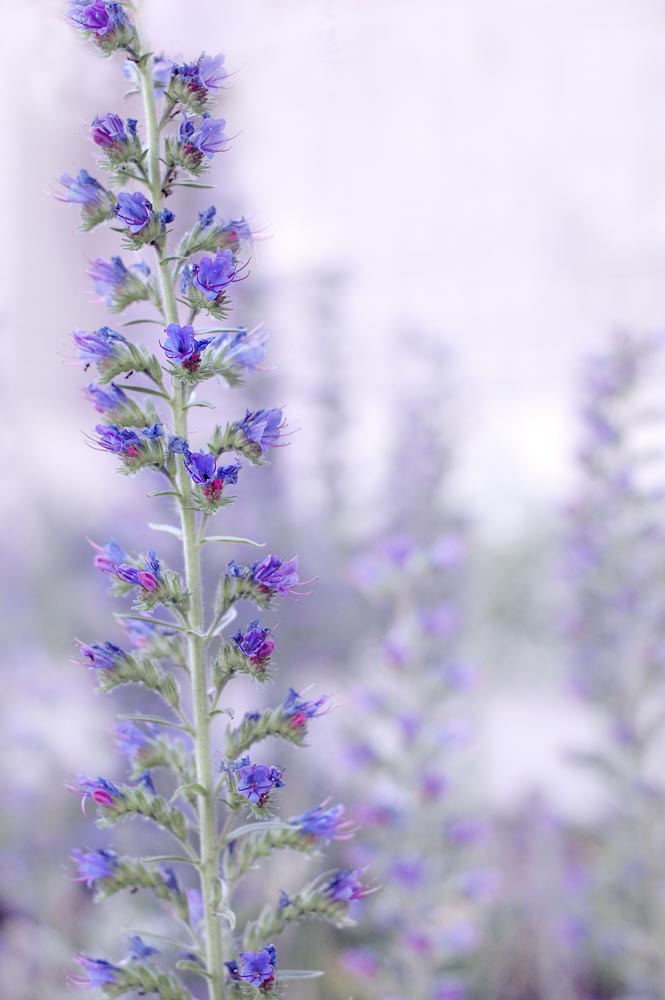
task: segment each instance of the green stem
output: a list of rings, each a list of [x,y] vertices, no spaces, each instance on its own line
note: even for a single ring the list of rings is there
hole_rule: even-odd
[[[190,597],[188,645],[194,715],[194,747],[197,783],[207,792],[198,796],[198,810],[201,889],[204,909],[206,966],[210,976],[208,981],[209,1000],[225,1000],[222,932],[217,912],[219,904],[219,850],[217,844],[217,823],[210,732],[210,721],[207,691],[208,685],[205,650],[200,550],[195,512],[191,504],[191,483],[183,463],[179,463],[177,476],[185,577]],[[163,208],[163,198],[160,159],[160,135],[150,63],[146,61],[139,68],[145,112],[148,146],[147,162],[153,208],[157,212]],[[170,264],[159,249],[155,247],[158,258],[160,282],[165,313],[168,323],[178,323],[178,310]],[[175,435],[188,440],[187,406],[189,393],[181,380],[174,385],[171,407],[173,412]]]

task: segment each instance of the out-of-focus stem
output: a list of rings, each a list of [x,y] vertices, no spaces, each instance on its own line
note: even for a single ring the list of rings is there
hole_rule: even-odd
[[[186,585],[190,596],[188,645],[194,715],[196,781],[205,791],[198,799],[200,865],[199,869],[204,912],[206,964],[210,977],[207,981],[210,1000],[224,1000],[225,993],[221,926],[219,916],[219,850],[217,842],[217,819],[210,736],[210,718],[207,691],[208,686],[205,650],[200,550],[195,511],[191,502],[191,483],[184,465],[181,461],[178,465],[177,479]],[[150,60],[138,65],[144,102],[148,149],[147,163],[153,209],[160,212],[163,205],[162,179],[159,156],[161,146]],[[161,293],[167,323],[178,323],[178,310],[170,265],[157,248]],[[176,435],[187,441],[188,435],[187,404],[189,395],[183,381],[175,383],[171,404]]]

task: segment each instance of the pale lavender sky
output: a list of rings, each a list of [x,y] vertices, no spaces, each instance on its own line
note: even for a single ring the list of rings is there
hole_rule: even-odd
[[[450,344],[459,362],[465,449],[461,486],[491,530],[514,526],[533,505],[552,503],[566,486],[575,364],[615,325],[660,328],[665,316],[665,145],[661,112],[665,101],[665,3],[660,0],[270,0],[145,0],[146,27],[168,52],[224,51],[235,74],[222,110],[237,138],[217,177],[233,191],[233,209],[247,212],[272,237],[260,244],[254,272],[273,289],[269,316],[295,384],[313,349],[303,305],[312,271],[340,267],[350,276],[344,335],[353,366],[349,387],[369,437],[379,434],[388,391],[399,367],[385,349],[391,331],[404,321],[419,324]],[[5,10],[4,77],[15,92],[14,103],[4,102],[5,215],[10,214],[8,337],[11,362],[6,391],[25,423],[21,449],[49,442],[41,458],[56,498],[85,456],[82,442],[70,443],[86,409],[64,406],[67,394],[75,393],[80,374],[62,368],[51,352],[65,344],[69,328],[102,320],[101,310],[82,305],[76,285],[82,259],[96,243],[69,235],[76,219],[46,196],[58,172],[93,165],[85,140],[86,121],[113,103],[108,95],[119,86],[116,60],[101,62],[73,37],[53,0],[26,0]],[[51,410],[46,430],[36,427],[15,373],[30,340],[35,390]],[[306,405],[293,402],[302,434],[294,451],[307,455]],[[16,309],[11,292],[18,282],[24,300]],[[68,437],[67,456],[56,461],[58,450]],[[363,496],[371,500],[372,469]]]

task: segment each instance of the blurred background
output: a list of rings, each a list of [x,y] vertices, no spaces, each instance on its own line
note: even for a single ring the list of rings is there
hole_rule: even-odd
[[[571,510],[622,525],[628,488],[596,507],[597,449],[611,440],[629,480],[644,442],[633,445],[623,408],[606,419],[612,431],[587,436],[590,408],[633,393],[649,426],[649,519],[641,585],[657,591],[662,543],[660,456],[665,440],[657,392],[663,370],[658,337],[665,315],[665,2],[658,0],[334,0],[144,0],[144,28],[157,49],[177,59],[224,51],[230,73],[220,106],[233,146],[212,165],[216,192],[177,192],[172,206],[180,223],[215,200],[225,218],[246,215],[258,234],[250,279],[235,288],[236,318],[248,326],[264,320],[270,332],[268,371],[255,377],[242,393],[216,399],[229,419],[243,406],[284,405],[293,434],[268,471],[250,469],[224,527],[231,534],[252,534],[286,557],[298,551],[304,578],[318,577],[312,596],[278,609],[281,684],[332,692],[339,709],[315,729],[312,749],[291,763],[304,777],[294,811],[333,793],[356,802],[364,760],[350,752],[349,720],[390,712],[390,697],[366,699],[384,683],[386,644],[405,607],[392,605],[395,586],[436,605],[437,584],[425,579],[433,563],[443,574],[457,559],[430,556],[442,539],[462,540],[464,570],[444,600],[464,609],[452,630],[476,681],[452,716],[470,730],[463,752],[450,764],[471,813],[490,831],[469,861],[456,872],[484,872],[491,889],[473,904],[473,947],[461,944],[450,960],[439,942],[403,944],[415,965],[433,964],[432,979],[411,988],[379,979],[374,928],[396,923],[387,903],[354,939],[311,930],[292,950],[330,973],[324,985],[293,988],[292,997],[451,1000],[470,994],[509,1000],[665,996],[665,978],[651,961],[663,924],[650,922],[636,946],[626,928],[595,934],[622,895],[596,898],[590,888],[609,885],[618,786],[604,759],[594,771],[572,757],[612,755],[617,701],[571,682],[569,668],[617,645],[573,618],[593,590],[593,614],[607,597],[602,557],[614,539],[594,540],[596,580],[570,571]],[[110,773],[113,700],[96,697],[86,672],[72,663],[74,636],[87,641],[106,634],[111,606],[91,568],[86,536],[140,550],[152,544],[175,559],[166,537],[148,537],[147,520],[164,520],[145,499],[146,481],[119,479],[108,456],[91,451],[84,435],[94,424],[80,369],[70,365],[72,329],[94,330],[109,318],[88,292],[85,262],[117,251],[112,232],[77,233],[78,213],[52,199],[58,175],[95,167],[87,126],[99,111],[123,111],[121,59],[101,60],[75,36],[54,0],[25,0],[2,10],[4,199],[2,422],[3,675],[0,982],[13,983],[7,1000],[60,999],[72,950],[101,943],[134,920],[131,899],[93,910],[87,891],[67,879],[68,851],[92,835],[64,781],[71,772]],[[663,619],[636,601],[603,608],[619,632],[639,620],[659,646]],[[610,567],[621,582],[640,555],[629,532]],[[382,840],[365,839],[367,859],[390,857],[390,823],[381,821]],[[410,585],[391,540],[409,538],[409,550],[431,554],[409,563]],[[381,729],[383,753],[409,759],[410,744]],[[419,886],[387,876],[387,899],[418,896]],[[663,678],[649,663],[649,734]],[[660,839],[648,877],[659,885],[650,913],[662,910]],[[447,856],[435,826],[429,843],[413,849],[421,856]],[[585,367],[587,357],[608,357],[602,388]],[[532,931],[528,957],[514,953],[517,932]],[[418,666],[406,683],[418,710]],[[599,669],[615,678],[617,662],[608,654]],[[622,671],[643,653],[621,650]],[[651,781],[648,795],[660,806],[660,788]]]

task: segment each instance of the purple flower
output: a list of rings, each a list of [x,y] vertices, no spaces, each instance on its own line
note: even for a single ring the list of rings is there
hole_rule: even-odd
[[[94,882],[113,877],[118,867],[117,853],[109,849],[86,850],[73,849],[70,855],[77,865],[77,875],[74,881],[85,882],[90,889]]]
[[[264,949],[258,952],[246,952],[240,953],[240,961],[239,978],[257,987],[265,987],[271,985],[275,980],[276,952],[275,946],[269,945]]]
[[[121,754],[129,758],[132,764],[136,764],[142,753],[150,744],[149,738],[136,726],[130,721],[124,720],[117,723],[114,728],[113,735],[113,743],[116,750]]]
[[[261,667],[265,665],[270,658],[274,649],[275,641],[270,637],[271,629],[267,627],[261,628],[257,619],[249,623],[245,634],[239,629],[231,638],[243,655],[254,663]]]
[[[124,798],[122,791],[111,781],[102,777],[92,779],[80,774],[77,778],[78,787],[68,786],[70,790],[80,794],[84,805],[88,798],[92,799],[96,804],[108,808]]]
[[[448,978],[438,984],[433,996],[433,1000],[467,1000],[468,993],[465,985],[462,980],[455,978]]]
[[[140,455],[142,444],[140,437],[135,431],[112,424],[101,424],[94,427],[97,435],[95,440],[101,449],[132,459],[136,458]]]
[[[265,345],[269,335],[266,331],[258,327],[248,333],[243,327],[234,332],[224,332],[214,339],[212,343],[214,349],[223,353],[223,359],[225,363],[242,367],[247,371],[256,371],[265,357],[266,351]]]
[[[122,119],[117,114],[109,112],[95,117],[90,128],[90,134],[93,141],[99,146],[103,148],[112,148],[127,143],[128,139]]]
[[[78,955],[76,961],[84,971],[83,975],[69,976],[69,984],[75,989],[81,990],[100,987],[117,982],[118,975],[122,970],[117,966],[112,964],[105,960],[92,958],[84,955]]]
[[[284,562],[274,555],[270,555],[255,563],[251,566],[249,575],[252,582],[256,584],[261,592],[273,592],[283,597],[287,595],[299,582],[297,571],[298,567],[298,556]]]
[[[236,274],[236,267],[233,252],[229,249],[218,249],[215,258],[205,256],[196,264],[192,265],[191,272],[191,282],[203,295],[210,302],[219,302],[229,284],[233,282]]]
[[[113,538],[105,546],[98,546],[93,542],[89,542],[96,551],[94,562],[95,568],[104,573],[114,575],[119,565],[126,562],[129,558],[127,554]]]
[[[262,806],[267,802],[271,791],[275,788],[283,787],[282,771],[279,767],[262,764],[255,764],[247,763],[238,768],[238,778],[237,791],[251,803]]]
[[[105,413],[111,411],[129,402],[127,395],[120,387],[112,382],[107,390],[93,383],[85,387],[84,391],[87,397],[93,404],[98,413]]]
[[[117,197],[117,203],[114,210],[116,215],[127,227],[131,233],[136,234],[143,230],[150,221],[152,213],[152,205],[141,191],[130,194],[122,192]]]
[[[86,272],[92,280],[96,292],[110,303],[111,297],[126,285],[130,277],[129,272],[119,256],[113,256],[109,262],[99,259],[95,259]]]
[[[198,61],[198,74],[201,84],[209,91],[215,93],[221,89],[223,82],[229,74],[224,67],[225,56],[220,53],[215,56],[209,56],[203,53]]]
[[[285,425],[281,408],[257,410],[253,412],[248,410],[244,418],[232,425],[232,430],[241,436],[247,442],[259,450],[261,455],[265,455],[268,448],[276,447],[280,440],[281,433]]]
[[[223,151],[227,138],[224,133],[225,119],[214,119],[204,115],[199,126],[195,127],[193,123],[186,119],[182,124],[179,131],[179,141],[187,148],[195,150],[210,160],[217,153]]]
[[[151,946],[145,944],[140,935],[131,935],[128,937],[129,953],[129,960],[134,961],[143,961],[155,954],[159,954],[159,950]]]
[[[327,713],[331,708],[324,709],[330,699],[325,695],[314,701],[303,700],[299,694],[291,687],[289,693],[282,706],[282,715],[290,720],[290,725],[294,728],[303,728],[309,719],[315,718]]]
[[[224,486],[228,483],[236,484],[238,478],[239,464],[216,467],[216,459],[212,453],[193,452],[187,451],[184,458],[184,464],[193,482],[202,486],[202,491],[205,497],[212,503],[220,500]]]
[[[88,666],[96,669],[111,670],[116,666],[118,660],[127,659],[127,655],[119,646],[107,641],[103,643],[95,643],[88,645],[79,643],[79,648],[80,652]]]
[[[154,549],[150,549],[148,554],[148,558],[144,563],[144,569],[140,570],[133,566],[125,563],[116,566],[114,572],[119,579],[134,586],[139,586],[150,592],[158,591],[161,583],[161,574],[160,565]]]
[[[57,199],[67,203],[98,207],[102,205],[107,206],[108,202],[107,192],[101,184],[83,168],[74,179],[67,173],[62,174],[59,180],[65,189],[66,194],[56,194]]]
[[[299,832],[304,836],[325,841],[347,839],[353,835],[352,824],[343,819],[345,808],[341,803],[328,808],[326,801],[312,809],[290,819],[289,823],[298,828]]]
[[[78,360],[85,364],[96,363],[105,358],[111,358],[117,356],[117,346],[122,343],[128,343],[127,338],[105,326],[92,333],[87,333],[83,331],[74,331],[73,336],[75,345],[78,349]]]
[[[200,357],[202,352],[211,342],[213,338],[196,339],[194,330],[191,325],[181,326],[173,322],[166,327],[167,337],[165,343],[161,345],[167,358],[173,362],[181,364],[186,370],[193,372],[197,370],[200,364]]]
[[[330,880],[325,887],[325,891],[330,898],[334,901],[347,903],[353,900],[363,898],[372,891],[363,885],[361,879],[362,871],[358,870],[351,871],[347,869],[338,871]]]

